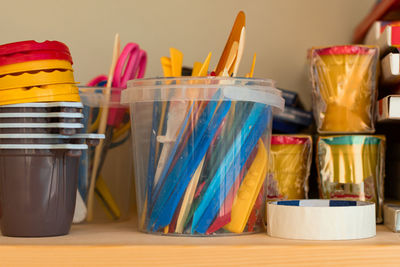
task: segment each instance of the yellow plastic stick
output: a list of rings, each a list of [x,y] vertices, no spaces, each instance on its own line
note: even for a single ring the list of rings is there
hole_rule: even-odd
[[[113,135],[112,141],[114,141],[118,139],[119,137],[123,135],[130,130],[131,124],[130,122],[129,122],[125,124],[120,128],[115,131]]]
[[[208,72],[208,68],[209,68],[210,61],[212,54],[213,53],[209,52],[198,73],[198,76],[205,77],[203,76],[207,76]]]
[[[90,129],[89,132],[94,133],[92,132],[96,132],[98,128],[100,123],[100,119],[102,110],[102,108],[99,108],[98,114],[96,118],[95,122],[92,122],[94,123],[90,125]]]
[[[249,78],[253,77],[255,67],[256,59],[256,53],[254,53],[252,64],[250,72],[251,73],[247,73],[245,77]]]
[[[231,221],[224,228],[230,232],[239,233],[243,232],[246,225],[251,212],[260,191],[264,183],[267,172],[268,159],[267,152],[265,148],[264,144],[261,139],[258,142],[258,150],[256,156],[247,173],[241,185],[235,198],[232,206],[231,217]]]
[[[167,57],[161,57],[161,59],[160,59],[163,71],[164,77],[171,77],[172,75],[171,63],[171,59]]]
[[[191,76],[200,76],[198,75],[202,66],[202,63],[200,62],[194,62],[194,63]]]
[[[172,76],[174,77],[178,77],[182,76],[182,71],[183,57],[183,53],[177,49],[175,48],[170,48],[171,64]]]
[[[97,196],[101,199],[101,203],[102,203],[106,211],[111,215],[112,219],[119,219],[121,215],[121,213],[117,205],[108,188],[104,180],[100,174],[98,178],[96,181],[96,186]]]

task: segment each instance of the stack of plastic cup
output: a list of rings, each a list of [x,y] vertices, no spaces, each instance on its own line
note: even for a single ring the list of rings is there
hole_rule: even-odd
[[[23,41],[0,46],[0,105],[36,102],[61,101],[79,101],[78,89],[75,85],[72,66],[72,59],[68,48],[65,44],[55,41],[47,41],[40,43],[33,41]]]
[[[86,150],[89,145],[103,136],[99,135],[81,134],[83,116],[82,111],[83,106],[80,102],[79,93],[73,77],[72,60],[68,47],[64,44],[56,41],[47,41],[40,43],[33,41],[25,41],[0,46],[0,169],[0,203],[1,215],[0,226],[3,235],[12,236],[52,236],[68,234],[74,213],[77,188],[79,161],[82,150]]]

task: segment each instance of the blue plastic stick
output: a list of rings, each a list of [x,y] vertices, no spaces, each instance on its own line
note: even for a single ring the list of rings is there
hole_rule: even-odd
[[[150,204],[153,184],[155,172],[155,156],[156,138],[158,130],[159,119],[161,111],[160,106],[160,102],[154,102],[153,105],[152,126],[152,128],[150,134],[150,144],[149,159],[148,164],[147,185],[147,200]]]
[[[242,150],[252,150],[245,146],[247,137],[249,136],[250,132],[260,132],[259,128],[265,129],[266,125],[259,125],[262,118],[264,119],[263,123],[267,124],[267,118],[265,118],[265,112],[266,108],[264,104],[256,103],[253,107],[240,133],[236,137],[232,145],[210,183],[200,203],[193,216],[192,228],[192,232],[196,227],[203,214],[212,201],[213,197],[217,193],[227,180],[233,180],[237,177],[234,174],[235,166],[232,166],[235,158],[241,154],[238,153]],[[220,203],[223,203],[225,196],[229,189],[228,189],[222,194],[223,199],[220,199]],[[247,146],[252,145],[251,141],[248,141]],[[230,175],[227,175],[227,171],[231,171]],[[259,137],[252,142],[256,143]],[[244,158],[243,162],[248,158]],[[260,117],[262,113],[264,116]]]
[[[205,109],[201,115],[196,125],[194,130],[191,135],[184,150],[169,175],[165,177],[161,177],[159,182],[156,186],[154,190],[153,198],[154,202],[148,227],[150,229],[155,220],[158,216],[161,209],[170,196],[176,185],[181,177],[181,175],[186,169],[188,162],[188,151],[195,150],[194,148],[196,148],[200,142],[215,112],[218,102],[211,100],[207,105]],[[193,146],[191,150],[189,146]]]
[[[163,183],[168,170],[169,170],[170,166],[172,162],[177,149],[181,140],[187,124],[193,110],[194,105],[194,101],[189,110],[187,115],[184,120],[182,124],[182,126],[179,132],[174,145],[168,157],[168,159],[163,168],[158,182],[155,187],[153,195],[157,195]],[[151,198],[154,199],[154,198],[155,197]]]
[[[226,173],[224,183],[223,181],[224,190],[218,189],[209,205],[207,209],[199,221],[196,227],[192,225],[194,230],[204,235],[210,226],[217,214],[220,208],[223,204],[227,194],[233,185],[236,177],[238,177],[235,173],[236,166],[232,166],[228,172]],[[261,115],[259,120],[253,131],[251,132],[244,145],[240,153],[238,165],[239,165],[241,170],[243,168],[247,160],[251,154],[257,143],[259,139],[262,135],[268,125],[270,119],[269,114],[270,107],[267,107],[265,111]],[[194,231],[192,230],[192,234]]]
[[[180,200],[182,197],[198,166],[205,155],[218,129],[222,122],[225,118],[228,112],[231,105],[231,101],[222,101],[221,105],[215,114],[212,120],[209,124],[203,137],[197,137],[202,140],[196,146],[189,149],[189,154],[186,158],[187,166],[183,169],[184,173],[176,178],[180,178],[180,180],[177,184],[174,191],[168,200],[162,208],[161,212],[158,217],[158,219],[155,223],[154,228],[156,230],[169,224],[172,218]]]
[[[219,99],[221,93],[218,91],[213,97],[213,98],[207,105],[205,109],[201,115],[196,125],[194,130],[187,143],[186,147],[189,145],[195,144],[194,147],[199,143],[214,113],[218,103],[216,100]],[[155,187],[153,192],[153,198],[154,202],[158,199],[158,195],[161,189],[165,182],[164,181],[165,179],[177,149],[180,143],[176,141],[174,149],[174,154],[171,153],[168,159],[166,166],[169,166],[163,168],[159,181]],[[178,164],[184,164],[185,158],[182,154],[173,169],[175,170],[180,167],[182,167]],[[184,129],[181,129],[181,134],[183,134]],[[191,108],[192,111],[194,102]],[[183,150],[187,151],[188,149]]]

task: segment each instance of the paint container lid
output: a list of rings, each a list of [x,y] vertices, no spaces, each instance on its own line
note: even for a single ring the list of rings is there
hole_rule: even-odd
[[[0,128],[62,128],[73,129],[84,128],[84,125],[79,123],[0,123]]]
[[[83,114],[78,112],[74,113],[62,112],[56,112],[42,113],[36,112],[38,113],[0,113],[0,118],[84,118]]]
[[[29,149],[57,149],[76,150],[84,150],[88,149],[88,145],[84,144],[0,144],[0,149],[7,150],[16,149],[20,150]]]

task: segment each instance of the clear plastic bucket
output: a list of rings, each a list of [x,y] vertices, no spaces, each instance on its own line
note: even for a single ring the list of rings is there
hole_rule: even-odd
[[[128,88],[122,92],[121,101],[130,105],[134,147],[136,190],[138,209],[139,229],[143,232],[178,235],[219,235],[257,232],[263,230],[264,207],[265,193],[264,182],[267,175],[272,119],[273,113],[283,110],[284,102],[280,91],[276,89],[273,81],[260,79],[208,77],[202,78],[168,78],[133,80],[128,83]]]
[[[83,119],[84,128],[83,132],[92,133],[98,133],[99,123],[103,112],[108,109],[107,123],[104,142],[100,142],[100,146],[89,148],[88,152],[82,154],[80,167],[78,188],[86,204],[88,204],[90,183],[92,175],[95,156],[95,150],[105,144],[107,149],[102,149],[99,164],[98,173],[94,187],[93,210],[91,222],[110,222],[118,220],[127,220],[132,216],[134,208],[134,197],[133,180],[134,174],[133,167],[130,119],[128,105],[120,105],[120,94],[122,89],[112,88],[108,97],[106,93],[107,88],[101,87],[79,87],[81,100],[83,106],[84,121]]]

